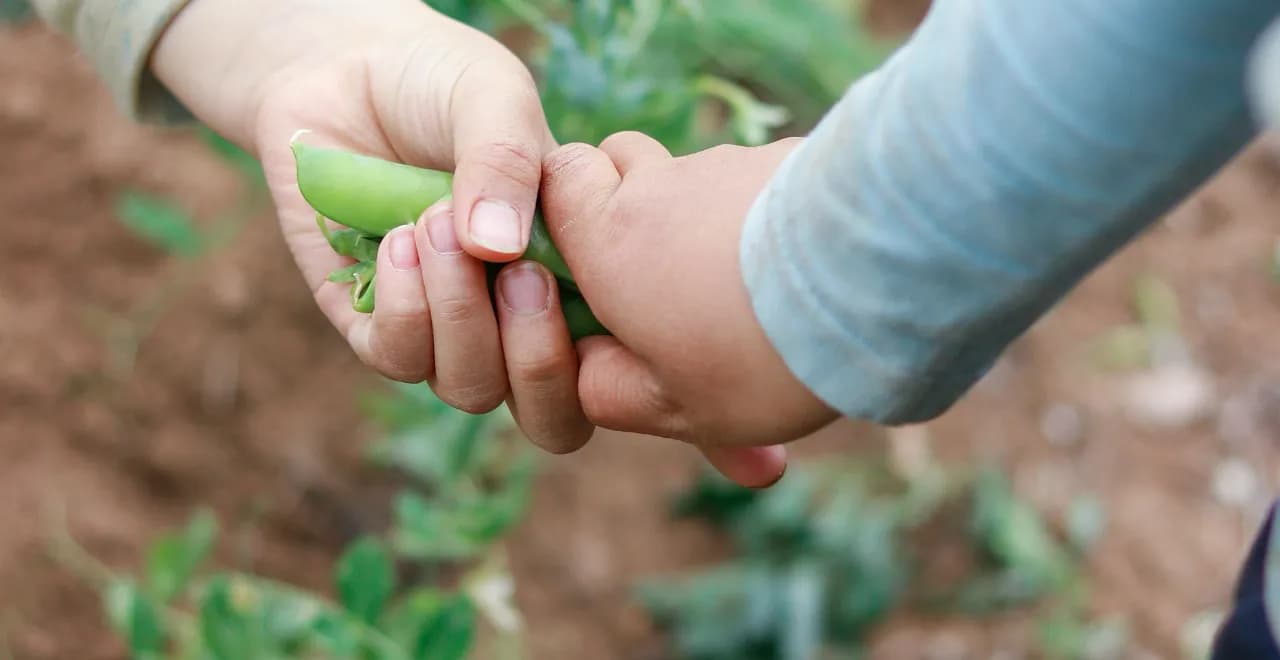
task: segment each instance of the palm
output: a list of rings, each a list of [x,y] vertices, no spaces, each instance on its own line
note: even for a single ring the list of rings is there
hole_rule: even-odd
[[[315,213],[298,191],[290,139],[300,130],[310,131],[302,139],[312,144],[337,147],[377,157],[441,169],[453,169],[453,145],[448,108],[449,90],[456,86],[459,75],[469,67],[439,41],[434,46],[422,43],[398,44],[392,49],[373,47],[330,60],[280,84],[263,104],[256,129],[261,159],[286,242],[322,311],[344,335],[359,316],[351,309],[347,286],[326,281],[327,274],[344,265],[344,258],[336,255],[316,227]]]

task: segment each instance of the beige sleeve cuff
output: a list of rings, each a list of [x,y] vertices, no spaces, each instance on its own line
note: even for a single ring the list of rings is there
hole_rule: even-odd
[[[169,22],[190,0],[33,0],[33,5],[38,15],[55,29],[69,36],[93,65],[108,88],[121,111],[132,119],[150,123],[184,123],[192,119],[190,113],[154,76],[147,65],[152,49]]]

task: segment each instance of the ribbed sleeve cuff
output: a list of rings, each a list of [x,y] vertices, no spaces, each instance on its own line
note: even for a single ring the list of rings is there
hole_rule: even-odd
[[[189,0],[136,0],[124,1],[102,0],[47,0],[36,3],[38,12],[57,29],[69,35],[96,69],[111,93],[116,104],[125,115],[136,120],[151,123],[184,123],[191,119],[191,114],[149,71],[148,62],[151,52],[163,31]]]

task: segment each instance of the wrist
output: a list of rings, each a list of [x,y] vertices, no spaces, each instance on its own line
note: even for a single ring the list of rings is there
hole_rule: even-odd
[[[257,154],[253,126],[264,96],[271,90],[274,81],[287,78],[289,72],[317,65],[353,49],[403,35],[418,37],[435,22],[447,20],[417,0],[281,0],[261,3],[259,10],[246,10],[242,0],[192,0],[181,10],[160,37],[151,55],[150,68],[158,80],[200,121],[252,153]]]

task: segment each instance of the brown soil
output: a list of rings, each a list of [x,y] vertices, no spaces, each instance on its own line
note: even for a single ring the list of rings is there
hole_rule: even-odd
[[[0,647],[23,659],[122,658],[122,649],[104,627],[95,593],[48,552],[58,510],[66,510],[66,527],[96,556],[115,566],[135,563],[146,540],[207,503],[234,533],[220,559],[304,585],[327,590],[328,568],[345,539],[384,523],[391,484],[359,457],[364,430],[352,394],[375,383],[315,310],[267,213],[253,218],[242,249],[212,256],[162,309],[131,367],[120,321],[176,274],[172,262],[120,227],[111,207],[118,191],[139,189],[175,197],[206,218],[241,193],[237,178],[191,136],[141,128],[120,119],[91,73],[63,41],[38,27],[0,28],[0,213],[5,218],[0,308]],[[1034,330],[960,406],[929,428],[935,453],[957,461],[992,454],[1012,465],[1020,491],[1053,515],[1077,491],[1101,494],[1112,522],[1091,564],[1097,611],[1128,617],[1141,643],[1158,657],[1176,657],[1183,626],[1195,613],[1224,604],[1246,545],[1276,483],[1280,342],[1280,286],[1268,276],[1280,203],[1280,175],[1256,149],[1089,280]],[[604,434],[581,453],[547,460],[529,519],[509,542],[534,658],[662,658],[661,640],[628,596],[635,578],[706,563],[723,551],[721,541],[698,524],[671,522],[662,506],[687,481],[697,460],[682,447],[649,438]],[[1130,318],[1129,287],[1135,274],[1156,272],[1175,287],[1184,310],[1184,334],[1218,388],[1209,420],[1167,432],[1146,431],[1126,420],[1116,404],[1120,376],[1099,372],[1082,353],[1090,340]],[[941,621],[900,617],[884,627],[875,644],[876,658],[991,657],[998,651],[1026,652],[1030,630],[1021,618]],[[1216,467],[1231,456],[1254,468],[1259,487],[1240,505],[1224,505],[1212,494]],[[875,429],[838,424],[800,453],[859,450],[880,445],[883,435]],[[1080,439],[1066,446],[1047,442],[1040,422],[1053,404],[1076,405],[1085,421]],[[924,3],[880,3],[884,26],[910,25]]]

